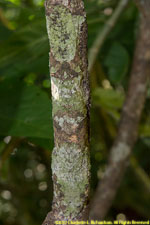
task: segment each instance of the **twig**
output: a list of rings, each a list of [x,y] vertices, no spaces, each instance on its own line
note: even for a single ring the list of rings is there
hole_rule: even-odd
[[[105,25],[103,29],[99,32],[95,41],[93,44],[93,45],[89,52],[89,71],[91,72],[92,69],[96,60],[98,54],[107,36],[110,32],[112,30],[121,14],[127,5],[129,1],[130,0],[121,0],[118,5],[113,14],[108,20]]]
[[[0,171],[2,167],[4,162],[6,161],[4,160],[8,160],[7,159],[12,152],[13,152],[14,148],[15,148],[22,142],[23,138],[21,138],[13,137],[10,142],[6,145],[1,155],[0,156]]]
[[[137,43],[135,54],[128,91],[121,115],[121,119],[118,131],[117,137],[112,147],[111,152],[109,158],[108,165],[102,179],[99,183],[94,197],[91,206],[90,219],[96,219],[100,220],[104,219],[111,205],[121,181],[126,168],[129,162],[129,156],[137,138],[138,125],[144,104],[147,87],[147,82],[149,74],[149,70],[150,54],[149,52],[150,48],[150,35],[149,20],[143,16],[141,17],[140,34]]]

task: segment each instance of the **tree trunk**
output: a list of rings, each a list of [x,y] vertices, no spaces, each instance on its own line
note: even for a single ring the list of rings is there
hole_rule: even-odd
[[[52,155],[52,171],[54,190],[54,194],[52,207],[52,211],[47,216],[43,224],[54,224],[55,221],[70,220],[84,220],[88,219],[89,184],[90,175],[89,148],[89,130],[88,126],[89,122],[89,86],[87,56],[87,30],[86,17],[82,0],[47,0],[45,5],[46,9],[46,14],[47,28],[50,45],[50,66],[51,86],[53,109],[54,140],[55,144]]]

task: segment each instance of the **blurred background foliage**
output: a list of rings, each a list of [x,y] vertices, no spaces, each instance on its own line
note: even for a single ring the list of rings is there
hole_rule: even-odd
[[[53,133],[51,111],[51,100],[48,61],[49,46],[46,29],[43,0],[0,0],[0,225],[34,225],[41,224],[46,214],[51,209],[52,191],[51,171],[50,164],[51,153],[53,146]],[[126,93],[132,62],[139,21],[139,14],[134,4],[131,0],[129,5],[120,16],[113,28],[105,40],[90,74],[91,88],[91,162],[92,165],[91,198],[94,193],[95,188],[98,181],[101,177],[105,168],[109,151],[116,134],[122,106]],[[150,106],[149,102],[150,94],[150,90],[148,87],[147,98],[139,129],[139,137],[133,152],[129,166],[113,205],[106,219],[111,220],[115,219],[140,220],[145,220],[150,218],[150,170],[149,166],[150,150]],[[88,49],[90,50],[99,32],[103,30],[107,20],[111,17],[119,1],[117,0],[86,0],[85,3],[87,15],[88,29],[89,34],[88,43]]]

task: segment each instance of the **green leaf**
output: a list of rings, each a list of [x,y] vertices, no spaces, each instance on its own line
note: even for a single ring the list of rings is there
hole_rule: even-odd
[[[48,53],[49,49],[47,33],[46,32],[45,17],[43,16],[44,17],[40,20],[32,21],[28,24],[19,29],[14,32],[12,32],[9,38],[7,38],[0,43],[0,65],[1,75],[4,77],[10,77],[15,75],[22,76],[28,73],[48,74]]]
[[[53,147],[54,144],[52,140],[48,138],[34,138],[30,137],[32,138],[28,138],[29,142],[31,142],[31,143],[36,145],[37,146],[43,147],[45,149],[52,151]]]
[[[94,103],[99,105],[104,108],[109,110],[110,109],[119,109],[121,108],[123,103],[124,97],[123,93],[122,93],[118,91],[113,90],[115,89],[110,89],[96,88],[94,92],[93,93],[93,97]]]
[[[120,110],[123,104],[124,98],[124,94],[118,91],[113,90],[115,89],[110,89],[96,88],[94,92],[92,94],[92,101],[94,105],[102,108],[103,109],[114,118],[117,120],[120,118],[120,114],[119,110]]]
[[[38,87],[34,85],[27,85],[22,81],[15,79],[8,79],[0,82],[0,107],[1,105],[0,112],[0,134],[3,135],[22,136],[26,137],[51,138],[52,140],[52,128],[51,107],[51,103],[49,98],[47,94]]]
[[[106,67],[108,71],[108,75],[110,80],[113,84],[117,84],[121,82],[127,73],[128,72],[129,64],[129,56],[127,50],[120,44],[116,42],[114,43],[113,43],[105,59],[104,64]]]

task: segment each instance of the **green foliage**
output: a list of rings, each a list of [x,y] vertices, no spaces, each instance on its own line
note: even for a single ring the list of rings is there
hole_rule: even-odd
[[[123,104],[124,99],[124,95],[120,91],[116,91],[112,89],[97,88],[93,93],[93,101],[94,105],[100,107],[108,114],[112,117],[116,119],[117,120],[119,120],[120,116],[119,110],[120,110]]]
[[[119,91],[116,91],[112,89],[97,88],[94,92],[93,94],[94,102],[95,104],[99,105],[104,109],[108,111],[111,110],[116,109],[120,109],[122,106],[124,98],[123,94]]]
[[[129,67],[129,56],[127,51],[120,43],[114,42],[110,48],[104,62],[104,64],[106,67],[108,71],[108,76],[110,80],[113,84],[117,84],[120,83],[127,74]]]
[[[0,102],[1,107],[0,110],[0,118],[1,122],[0,133],[1,135],[12,136],[32,137],[45,138],[52,138],[51,108],[50,101],[46,93],[38,87],[34,85],[29,86],[24,83],[18,79],[7,79],[0,83],[0,93],[1,97]]]

